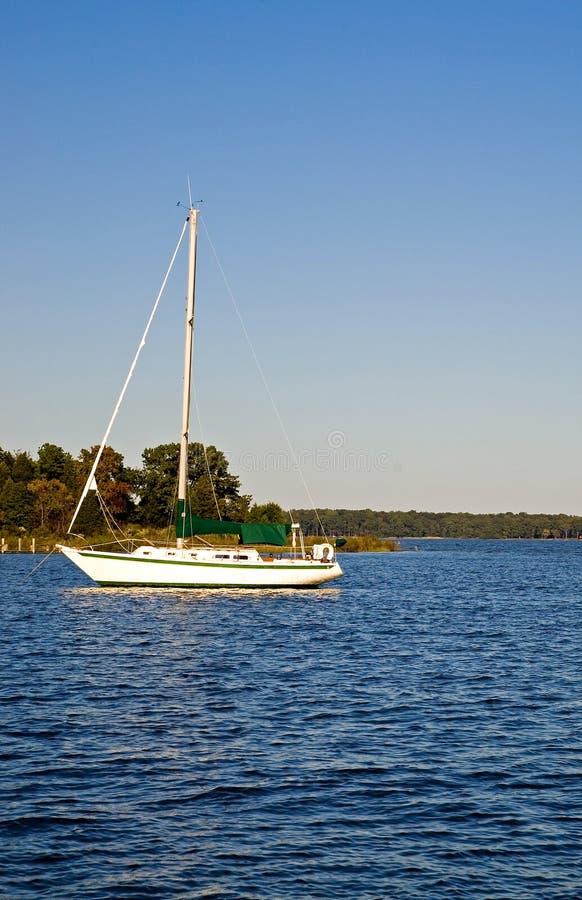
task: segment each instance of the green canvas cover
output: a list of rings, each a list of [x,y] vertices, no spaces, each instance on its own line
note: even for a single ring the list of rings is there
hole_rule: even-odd
[[[178,501],[176,524],[176,534],[178,538],[186,538],[194,535],[217,534],[227,534],[238,535],[241,543],[246,544],[265,544],[282,546],[286,544],[287,535],[291,532],[291,524],[281,523],[241,523],[208,519],[194,515],[183,501]]]

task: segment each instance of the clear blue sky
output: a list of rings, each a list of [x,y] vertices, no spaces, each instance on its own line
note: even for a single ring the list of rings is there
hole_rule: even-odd
[[[1,447],[32,451],[47,440],[73,452],[100,441],[184,217],[174,204],[186,198],[186,173],[190,174],[195,198],[204,198],[203,214],[317,504],[325,506],[484,511],[581,512],[582,163],[582,5],[577,2],[331,2],[221,2],[6,2],[2,3],[1,278]],[[309,505],[300,480],[285,462],[286,445],[202,232],[200,243],[196,371],[204,438],[228,451],[232,468],[258,500],[275,499],[286,505]],[[183,263],[173,282],[110,442],[134,465],[144,447],[177,439],[184,284]]]

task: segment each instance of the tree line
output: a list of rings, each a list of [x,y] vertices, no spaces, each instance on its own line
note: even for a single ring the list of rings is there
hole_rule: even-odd
[[[76,458],[56,444],[46,443],[40,447],[36,459],[26,451],[11,452],[0,448],[0,526],[7,534],[28,533],[61,536],[65,533],[98,451],[98,446],[82,449]],[[96,479],[100,494],[107,509],[119,524],[133,524],[155,528],[167,527],[173,520],[175,506],[179,443],[170,443],[143,450],[141,468],[125,467],[123,455],[111,447],[105,447],[96,472]],[[227,457],[213,445],[207,447],[195,442],[189,445],[189,493],[192,510],[197,515],[234,521],[285,521],[288,517],[277,503],[255,504],[251,495],[241,493],[240,479],[230,472]],[[90,493],[84,503],[75,524],[75,532],[91,535],[103,531],[103,516],[96,494]]]
[[[582,516],[517,513],[479,514],[444,512],[355,510],[351,509],[295,509],[293,519],[300,522],[305,534],[320,535],[323,529],[327,535],[390,538],[418,538],[431,536],[449,538],[576,538],[582,535]],[[98,450],[97,446],[81,450],[77,458],[56,444],[44,443],[35,458],[25,451],[11,452],[0,448],[0,529],[9,534],[64,535]],[[155,528],[169,527],[174,517],[179,444],[170,443],[143,450],[140,468],[125,467],[123,455],[111,447],[105,448],[96,473],[99,491],[107,508],[119,523]],[[189,493],[192,510],[196,515],[242,522],[288,521],[288,516],[277,503],[255,504],[251,495],[242,493],[240,479],[230,471],[227,458],[222,450],[196,442],[189,445]],[[75,531],[89,536],[103,531],[103,515],[94,493],[89,493],[75,525]]]
[[[516,513],[476,514],[460,512],[385,511],[342,509],[318,509],[318,516],[311,510],[301,509],[294,512],[306,534],[321,534],[321,521],[327,534],[340,534],[344,536],[374,536],[384,538],[419,538],[431,536],[445,538],[520,539],[576,538],[582,535],[582,516],[543,514]]]

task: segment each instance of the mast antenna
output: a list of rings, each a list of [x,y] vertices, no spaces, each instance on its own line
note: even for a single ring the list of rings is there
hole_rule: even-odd
[[[192,207],[192,197],[190,180],[189,173],[187,176],[187,180],[189,199],[189,205],[191,209]]]

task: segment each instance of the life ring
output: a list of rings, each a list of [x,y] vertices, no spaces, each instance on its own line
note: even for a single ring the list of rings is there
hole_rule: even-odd
[[[333,561],[334,555],[334,549],[332,545],[328,543],[314,545],[313,551],[314,558],[326,563]]]

